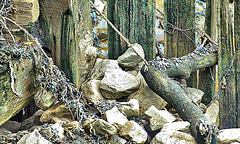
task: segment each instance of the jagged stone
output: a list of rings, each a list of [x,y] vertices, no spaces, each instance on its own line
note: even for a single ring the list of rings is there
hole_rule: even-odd
[[[237,142],[235,143],[240,143],[240,128],[234,128],[230,129],[224,129],[219,131],[217,138],[217,143],[220,144],[225,144],[232,143]]]
[[[219,103],[220,102],[216,101],[212,103],[207,109],[205,114],[204,114],[207,119],[210,123],[214,123],[215,125],[219,125]]]
[[[20,127],[21,130],[26,130],[32,127],[35,123],[36,122],[40,119],[40,117],[43,113],[44,111],[40,109],[39,111],[38,109],[38,111],[34,113],[34,115],[23,121]]]
[[[165,123],[171,123],[176,120],[176,117],[172,114],[169,112],[165,110],[158,110],[155,106],[151,106],[145,113],[146,116],[149,117],[150,125],[151,130],[154,131],[158,129],[161,129]]]
[[[127,49],[127,50],[123,55],[119,56],[117,60],[120,66],[127,68],[134,68],[139,63],[143,60],[141,58],[142,56],[143,58],[145,57],[144,52],[141,46],[142,45],[136,44],[134,44],[133,47],[135,47],[134,49],[137,49],[139,54],[140,54],[141,57],[140,58],[135,52],[134,52],[133,48],[131,48],[131,47]]]
[[[93,102],[97,100],[104,100],[104,98],[101,93],[100,90],[100,86],[101,80],[91,80],[88,82],[83,84],[82,86],[82,90],[84,94],[87,98]]]
[[[136,77],[122,70],[116,69],[112,69],[114,70],[108,71],[106,72],[104,77],[101,82],[100,86],[100,90],[102,94],[105,98],[112,99],[117,99],[122,97],[127,96],[133,93],[139,89],[140,83],[136,78]]]
[[[125,116],[119,111],[117,107],[113,107],[113,108],[107,111],[106,111],[104,115],[107,121],[108,122],[113,125],[119,130],[120,130],[120,128],[129,120],[125,117],[127,116]]]
[[[19,140],[17,144],[51,144],[51,142],[50,142],[43,137],[41,135],[37,129],[36,128],[33,132],[25,135]]]
[[[164,132],[159,132],[152,140],[150,144],[197,144],[197,143],[194,138],[194,137],[189,134],[183,132],[177,131],[166,131]]]
[[[91,72],[91,78],[89,79],[94,80],[92,79],[98,80],[102,80],[102,79],[104,76],[106,71],[111,70],[109,71],[116,69],[121,70],[120,66],[118,64],[117,60],[113,60],[107,59],[103,60],[99,58],[96,61],[95,65]]]
[[[144,87],[140,89],[136,92],[132,94],[128,97],[128,100],[133,99],[137,99],[139,103],[140,110],[140,114],[143,114],[147,109],[153,105],[158,109],[160,110],[164,108],[167,104],[167,102],[165,101],[159,96],[155,93],[147,86],[145,87]]]
[[[100,119],[97,119],[96,121],[92,123],[92,125],[94,129],[94,131],[101,135],[105,135],[105,134],[109,135],[113,135],[117,134],[117,128],[104,120]]]
[[[162,130],[161,128],[161,132],[173,131],[177,131],[186,132],[186,133],[190,132],[189,126],[190,128],[190,123],[186,121],[177,121],[179,122],[167,123],[164,124]]]
[[[200,103],[202,100],[202,98],[204,94],[204,92],[198,89],[188,87],[187,89],[188,95],[189,98],[195,102],[199,104],[200,104]]]
[[[146,142],[147,138],[147,132],[139,125],[134,121],[129,121],[125,123],[121,129],[119,134],[127,139],[131,141],[133,141],[137,143],[142,144]]]
[[[130,118],[139,116],[139,105],[138,100],[134,99],[130,99],[128,103],[126,104],[128,105],[123,104],[123,106],[122,104],[120,108],[122,112],[126,114],[128,118]]]

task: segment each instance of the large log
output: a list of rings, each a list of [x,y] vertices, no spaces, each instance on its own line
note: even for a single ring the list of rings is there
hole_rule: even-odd
[[[215,142],[216,144],[216,127],[214,124],[210,124],[208,123],[206,118],[200,108],[193,101],[188,98],[187,93],[178,83],[170,78],[162,71],[150,65],[148,66],[145,65],[141,70],[141,72],[149,87],[166,101],[174,108],[176,109],[176,110],[183,120],[189,121],[191,124],[191,131],[194,136],[199,144],[210,143],[214,144]],[[206,127],[206,130],[202,130],[200,126]]]
[[[20,94],[20,96],[16,95],[13,91],[11,84],[12,84],[11,71],[7,63],[0,64],[3,68],[4,69],[0,69],[0,125],[1,125],[12,117],[25,107],[28,103],[32,101],[32,96],[36,93],[37,89],[35,88],[34,87],[34,83],[35,73],[33,68],[33,64],[31,59],[22,59],[24,60],[20,61],[15,60],[11,61],[16,77],[16,79],[14,83],[14,88],[16,92]]]

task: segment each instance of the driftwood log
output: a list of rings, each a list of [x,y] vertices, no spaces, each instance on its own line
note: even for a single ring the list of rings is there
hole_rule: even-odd
[[[216,143],[216,133],[217,129],[215,125],[207,122],[207,120],[199,106],[190,99],[189,100],[187,92],[180,83],[169,77],[171,77],[183,79],[188,78],[193,71],[216,64],[217,60],[216,50],[216,46],[206,48],[204,47],[196,49],[195,51],[189,54],[180,58],[165,59],[155,60],[149,62],[150,65],[144,65],[141,72],[149,87],[171,105],[176,110],[183,120],[189,121],[191,124],[191,129],[192,133],[195,137],[198,143]],[[206,129],[202,129],[203,126]]]

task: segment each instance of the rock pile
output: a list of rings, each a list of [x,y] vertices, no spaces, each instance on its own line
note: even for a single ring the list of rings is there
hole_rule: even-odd
[[[8,138],[12,138],[20,144],[37,143],[42,144],[66,142],[72,141],[72,143],[105,143],[112,144],[117,143],[121,144],[130,143],[136,143],[141,144],[145,143],[158,144],[197,144],[194,138],[190,133],[190,123],[182,120],[178,115],[175,110],[149,88],[140,73],[141,60],[130,48],[126,53],[120,56],[118,60],[107,60],[97,59],[96,64],[91,72],[91,78],[83,84],[82,89],[86,98],[86,103],[96,106],[98,111],[90,110],[88,112],[90,116],[82,123],[74,120],[73,115],[74,112],[70,111],[65,105],[60,103],[44,111],[41,110],[28,119],[21,123],[16,123],[15,129],[9,126],[10,121],[0,127],[0,138],[0,142],[13,142]],[[202,91],[191,88],[186,88],[190,99],[201,106],[205,114],[209,121],[218,125],[218,101],[213,102],[208,108],[201,103],[202,98],[204,94]],[[240,129],[230,129],[228,130],[221,130],[218,137],[218,143],[227,143],[240,142]],[[105,107],[99,107],[101,106],[105,105]],[[142,51],[141,47],[138,48]],[[18,132],[18,130],[23,130]]]

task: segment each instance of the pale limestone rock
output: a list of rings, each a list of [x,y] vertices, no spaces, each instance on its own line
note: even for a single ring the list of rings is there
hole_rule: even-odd
[[[167,131],[165,132],[159,132],[152,140],[150,144],[197,144],[197,143],[194,138],[194,137],[189,134],[183,132],[177,131]]]
[[[186,133],[190,132],[189,126],[190,128],[190,123],[186,121],[177,121],[179,122],[167,123],[164,124],[162,130],[161,128],[161,132],[173,131],[177,131],[186,132]]]
[[[159,96],[155,93],[147,86],[145,87],[144,87],[140,89],[136,92],[132,94],[128,97],[128,100],[133,99],[137,99],[139,103],[140,110],[140,114],[143,114],[149,107],[153,105],[158,109],[160,110],[164,108],[167,104],[167,102],[165,101]]]
[[[145,143],[147,139],[147,132],[139,125],[134,121],[129,121],[125,123],[121,129],[119,134],[127,139],[135,142],[141,144]]]
[[[217,138],[217,143],[220,144],[224,144],[233,143],[235,142],[240,143],[240,128],[233,128],[231,129],[224,129],[219,131]]]
[[[84,94],[89,100],[93,102],[97,100],[104,100],[104,98],[101,93],[100,90],[100,86],[101,80],[91,80],[87,82],[82,85],[82,90]]]
[[[130,101],[126,104],[128,105],[123,104],[123,106],[122,104],[120,108],[122,112],[126,114],[128,118],[130,118],[139,116],[139,105],[138,100],[134,99],[130,99]]]
[[[219,125],[219,103],[220,102],[216,101],[210,105],[207,109],[205,114],[204,114],[207,119],[210,123],[212,123],[216,125]]]
[[[202,100],[202,98],[204,94],[204,92],[198,89],[188,87],[187,89],[188,95],[187,95],[190,99],[199,104],[200,104],[200,103]]]
[[[33,132],[25,135],[19,140],[17,144],[51,144],[51,142],[50,142],[43,137],[41,135],[36,128]]]
[[[158,110],[155,106],[151,106],[145,113],[146,116],[150,118],[149,120],[150,122],[150,127],[152,131],[154,131],[158,129],[161,129],[165,123],[171,123],[176,120],[176,117],[172,114],[169,112],[165,110]]]
[[[127,49],[127,50],[123,55],[119,56],[117,60],[120,66],[127,68],[134,68],[139,63],[142,61],[141,57],[145,58],[143,57],[145,57],[144,52],[142,48],[139,44],[135,44],[131,46],[134,48],[131,48],[131,47]],[[140,56],[136,54],[136,53],[133,49],[137,50],[137,53],[141,54],[140,55]]]
[[[93,130],[99,134],[102,135],[108,134],[109,135],[113,135],[117,134],[117,128],[109,123],[101,119],[97,119],[96,121],[92,123]]]
[[[113,60],[107,59],[101,60],[103,59],[98,58],[96,61],[95,65],[91,72],[91,78],[89,79],[94,80],[92,79],[98,80],[102,80],[102,79],[104,76],[106,71],[111,70],[109,71],[116,69],[121,70],[120,66],[118,64],[117,60]]]
[[[106,72],[104,77],[101,82],[100,86],[100,90],[102,94],[105,98],[111,99],[115,99],[130,95],[131,94],[138,90],[140,83],[136,78],[136,77],[122,70],[117,69],[113,69]]]
[[[106,111],[104,115],[107,121],[108,122],[113,125],[119,130],[128,120],[126,117],[127,116],[125,116],[119,111],[117,107],[113,107],[113,108],[107,111]]]

